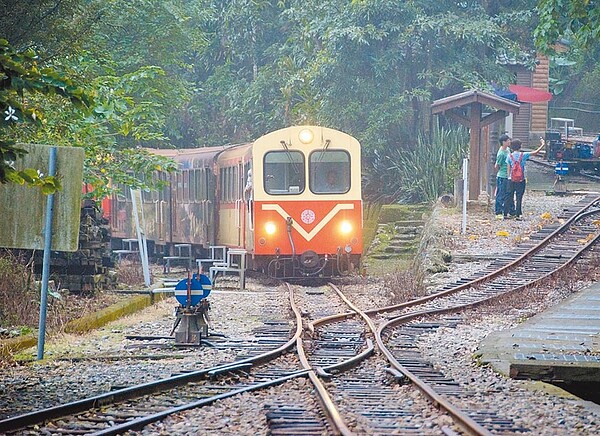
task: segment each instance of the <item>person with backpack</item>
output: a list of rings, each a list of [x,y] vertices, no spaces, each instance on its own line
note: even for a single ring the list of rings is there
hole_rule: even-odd
[[[511,141],[510,147],[512,151],[508,156],[506,160],[508,167],[508,180],[506,200],[504,206],[504,219],[510,219],[511,207],[514,203],[514,216],[518,220],[522,220],[522,201],[526,186],[525,167],[525,163],[531,156],[539,153],[545,145],[542,137],[540,146],[535,150],[531,152],[520,152],[522,143],[518,138]]]

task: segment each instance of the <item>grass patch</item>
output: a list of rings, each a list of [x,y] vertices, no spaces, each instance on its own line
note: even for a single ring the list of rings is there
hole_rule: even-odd
[[[31,332],[38,327],[40,306],[40,284],[34,279],[33,265],[33,256],[28,256],[22,252],[15,252],[5,249],[0,255],[0,327],[26,332]],[[65,311],[67,297],[50,281],[48,292],[47,319],[48,332],[60,329],[68,320],[68,316]]]
[[[384,277],[384,286],[389,290],[390,300],[390,304],[397,304],[412,300],[426,295],[426,288],[424,284],[424,273],[421,268],[417,267],[413,264],[412,268],[399,271],[389,274]]]
[[[145,284],[142,267],[140,263],[126,257],[118,264],[116,268],[117,282],[122,285],[126,286],[133,287],[145,286]]]

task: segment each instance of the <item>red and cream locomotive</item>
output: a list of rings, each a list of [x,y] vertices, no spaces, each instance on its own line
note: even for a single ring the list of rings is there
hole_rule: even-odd
[[[145,234],[156,252],[168,253],[175,244],[192,244],[194,254],[200,256],[211,246],[247,249],[249,268],[267,272],[270,276],[283,278],[328,277],[344,274],[358,266],[362,251],[361,152],[359,142],[350,135],[328,128],[312,126],[295,126],[269,133],[251,143],[228,146],[175,150],[150,150],[155,153],[170,157],[178,163],[178,171],[170,174],[158,172],[155,176],[169,182],[165,189],[155,192],[144,192],[141,199],[145,224]],[[110,209],[113,238],[135,238],[135,227],[132,222],[132,203],[129,194],[112,197]]]

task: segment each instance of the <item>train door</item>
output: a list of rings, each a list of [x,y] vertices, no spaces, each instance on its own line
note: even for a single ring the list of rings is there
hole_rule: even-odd
[[[203,191],[202,195],[203,201],[203,214],[206,225],[207,240],[209,244],[214,245],[216,244],[216,227],[215,212],[216,214],[218,200],[216,194],[217,189],[216,180],[211,168],[207,167],[202,170],[203,178],[203,183],[202,187]]]
[[[245,215],[246,217],[244,194],[244,179],[245,181],[243,162],[239,162],[235,167],[234,176],[234,180],[235,186],[234,190],[235,200],[235,208],[237,231],[237,246],[243,246],[245,233]]]
[[[164,219],[163,226],[165,230],[165,245],[172,243],[174,239],[175,225],[178,218],[178,212],[176,208],[178,186],[181,182],[181,172],[178,171],[177,173],[171,174],[169,178],[170,182],[165,191],[164,213],[163,218]]]
[[[240,211],[241,205],[240,201],[239,187],[240,183],[239,178],[239,168],[237,164],[229,166],[221,166],[219,173],[219,187],[218,234],[219,245],[236,246],[240,246],[240,226],[241,228]]]
[[[169,242],[174,243],[181,240],[181,235],[184,234],[183,223],[185,217],[183,213],[182,206],[185,202],[184,196],[189,178],[189,171],[180,169],[175,175],[175,184],[171,190],[172,195],[170,212],[172,216],[171,229],[171,238]]]
[[[169,196],[169,191],[170,187],[168,184],[153,194],[154,206],[154,223],[149,224],[151,228],[154,227],[154,231],[152,233],[152,237],[159,245],[164,245],[166,241],[168,216],[167,203]],[[153,177],[157,177],[161,182],[166,183],[167,179],[167,173],[163,172],[159,172]]]
[[[254,198],[253,191],[254,187],[253,170],[250,162],[246,162],[243,167],[244,183],[244,189],[243,193],[244,201],[244,233],[244,247],[248,249],[252,250],[254,237]]]
[[[244,224],[245,208],[243,196],[243,188],[242,184],[244,180],[242,163],[239,162],[233,165],[221,168],[220,175],[221,186],[219,218],[220,222],[219,227],[219,240],[227,245],[241,247],[244,239]]]

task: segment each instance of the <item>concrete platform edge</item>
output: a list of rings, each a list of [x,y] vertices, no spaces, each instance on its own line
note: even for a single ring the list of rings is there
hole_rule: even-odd
[[[514,328],[493,332],[480,342],[475,357],[480,364],[491,366],[494,370],[510,378],[536,380],[548,382],[575,381],[582,382],[600,382],[600,357],[598,343],[600,336],[600,283],[594,283],[556,305],[530,318]]]

